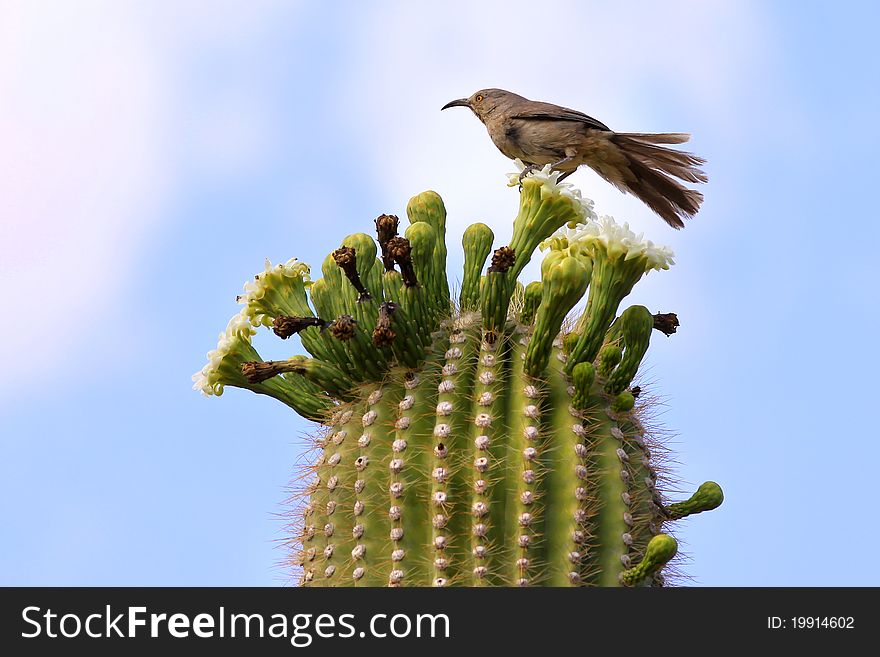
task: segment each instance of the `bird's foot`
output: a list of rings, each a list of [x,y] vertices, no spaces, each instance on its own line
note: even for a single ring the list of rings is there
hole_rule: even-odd
[[[520,191],[521,191],[524,178],[533,172],[539,169],[538,165],[532,164],[528,164],[519,175],[519,187]]]

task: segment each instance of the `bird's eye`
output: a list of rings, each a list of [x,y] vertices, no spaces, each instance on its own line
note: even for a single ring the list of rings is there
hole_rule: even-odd
[[[478,102],[482,102],[484,98],[485,97],[481,94],[478,94],[475,99],[477,103]]]

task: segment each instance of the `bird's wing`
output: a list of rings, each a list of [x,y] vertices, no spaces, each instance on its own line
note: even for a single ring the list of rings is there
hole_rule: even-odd
[[[609,127],[597,120],[581,112],[549,103],[531,101],[518,108],[510,117],[527,120],[562,120],[578,122],[599,130],[612,131]]]

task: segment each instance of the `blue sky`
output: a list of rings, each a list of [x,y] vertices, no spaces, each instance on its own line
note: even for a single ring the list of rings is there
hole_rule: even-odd
[[[672,232],[645,208],[584,170],[570,178],[597,207],[676,250],[676,267],[646,277],[630,301],[680,314],[680,333],[652,343],[647,379],[664,399],[684,488],[712,478],[725,487],[725,505],[680,527],[688,574],[700,585],[879,585],[880,576],[862,562],[880,536],[871,515],[874,486],[870,472],[879,437],[871,416],[879,318],[874,247],[880,237],[873,195],[877,166],[880,68],[873,29],[880,17],[871,3],[649,2],[461,3],[153,3],[118,2],[37,3],[0,0],[0,281],[6,300],[0,335],[6,347],[0,392],[0,585],[276,585],[288,582],[280,562],[285,490],[310,425],[273,401],[232,389],[216,400],[193,393],[190,378],[237,307],[233,298],[264,261],[296,257],[316,265],[344,234],[368,229],[379,212],[403,213],[408,197],[430,187],[442,194],[450,213],[450,275],[461,271],[457,243],[465,226],[480,219],[507,236],[518,199],[502,178],[511,168],[467,111],[438,112],[445,102],[491,85],[584,110],[620,131],[689,131],[693,150],[709,159],[705,207],[683,232]],[[257,343],[268,358],[285,356],[284,346],[263,338]]]

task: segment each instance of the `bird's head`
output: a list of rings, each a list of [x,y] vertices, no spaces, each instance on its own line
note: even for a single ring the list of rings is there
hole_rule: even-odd
[[[503,109],[517,100],[526,100],[523,98],[510,92],[500,89],[491,88],[477,91],[469,97],[451,101],[442,107],[441,111],[451,107],[469,107],[479,119],[484,122],[494,113]]]

